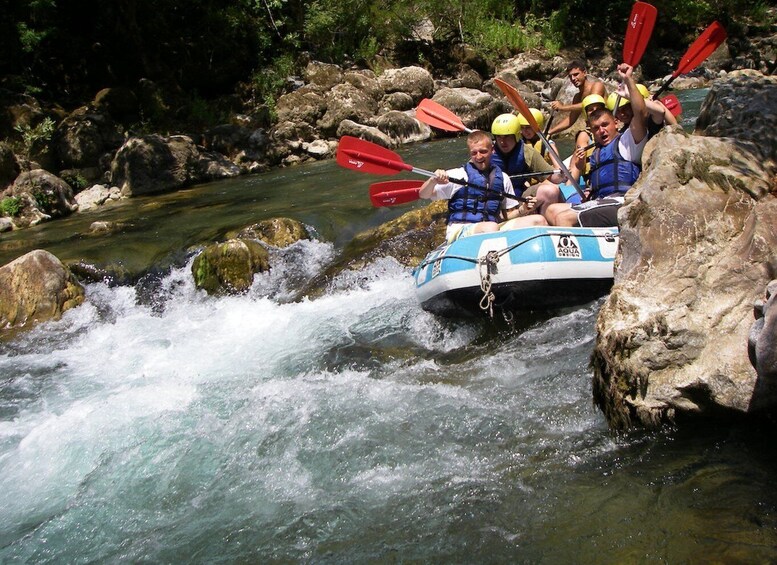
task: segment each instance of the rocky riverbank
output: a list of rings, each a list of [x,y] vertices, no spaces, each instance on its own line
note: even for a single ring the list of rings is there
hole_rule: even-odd
[[[498,77],[516,86],[530,105],[547,108],[552,100],[568,102],[576,91],[564,76],[565,63],[572,57],[586,59],[584,52],[552,57],[524,53],[501,63],[491,78],[482,75],[486,66],[465,46],[451,54],[459,70],[455,76],[439,77],[421,66],[387,69],[378,75],[367,69],[349,69],[314,61],[307,64],[303,76],[289,79],[294,89],[277,99],[273,124],[265,127],[266,115],[245,101],[229,122],[195,133],[159,134],[138,132],[137,123],[145,116],[174,111],[154,84],[142,80],[136,89],[105,88],[88,104],[69,113],[59,107],[44,107],[30,96],[9,99],[0,132],[23,132],[25,154],[15,153],[10,143],[0,142],[0,231],[22,228],[134,196],[166,192],[205,182],[333,156],[341,135],[355,135],[388,147],[427,140],[445,132],[436,132],[416,119],[414,109],[420,100],[428,96],[458,114],[469,128],[488,128],[495,115],[513,110],[492,81]],[[739,45],[733,58],[726,43],[692,76],[675,80],[675,88],[697,87],[738,67],[764,67],[773,59],[775,40],[754,42],[745,52]],[[590,73],[607,81],[612,89],[618,49],[612,48],[589,59]],[[667,55],[669,69],[681,54]]]

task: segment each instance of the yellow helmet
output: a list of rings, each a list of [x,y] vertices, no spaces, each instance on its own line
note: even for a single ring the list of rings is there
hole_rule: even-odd
[[[587,107],[594,104],[599,104],[606,105],[605,99],[601,96],[597,94],[592,94],[585,97],[582,101],[582,111],[585,118],[588,116]]]
[[[606,108],[613,112],[615,111],[615,106],[618,95],[615,91],[608,96],[606,103]],[[620,107],[630,103],[629,99],[621,96],[617,106]]]
[[[519,119],[516,115],[509,114],[502,114],[496,117],[491,126],[491,133],[494,135],[514,135],[518,138],[520,127]]]
[[[643,84],[637,84],[636,86],[639,92],[642,94],[643,98],[647,99],[651,97],[651,95],[647,87]]]
[[[535,108],[531,108],[529,109],[537,124],[541,130],[544,126],[545,120],[544,116],[540,110]],[[518,118],[520,126],[528,126],[530,125],[528,121],[523,115],[519,115]]]

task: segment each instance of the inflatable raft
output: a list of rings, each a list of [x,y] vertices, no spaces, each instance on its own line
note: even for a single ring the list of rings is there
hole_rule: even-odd
[[[530,227],[464,237],[431,251],[413,272],[417,294],[425,310],[444,315],[483,311],[493,316],[495,308],[505,311],[529,311],[546,310],[582,304],[608,293],[613,281],[613,263],[618,244],[618,228],[564,228],[544,226]]]

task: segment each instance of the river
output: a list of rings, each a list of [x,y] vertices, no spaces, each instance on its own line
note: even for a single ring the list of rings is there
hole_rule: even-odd
[[[296,285],[322,271],[354,233],[405,212],[408,207],[370,209],[366,186],[380,178],[344,171],[328,161],[199,187],[164,196],[126,201],[95,214],[82,214],[2,237],[3,264],[29,247],[43,246],[62,258],[123,267],[135,276],[131,285],[111,280],[87,285],[87,302],[54,321],[0,344],[0,563],[178,562],[319,563],[737,563],[777,561],[777,454],[771,429],[728,424],[613,435],[591,400],[589,360],[598,303],[529,318],[509,329],[480,320],[439,319],[419,309],[409,272],[389,258],[337,278],[323,297],[290,302]],[[244,297],[209,298],[193,288],[189,269],[194,247],[234,229],[275,215],[290,215],[315,228],[318,239],[293,245]],[[424,169],[447,165],[461,157],[464,140],[454,139],[402,149],[403,160]],[[111,236],[88,236],[88,225],[97,218],[123,221],[127,228]]]

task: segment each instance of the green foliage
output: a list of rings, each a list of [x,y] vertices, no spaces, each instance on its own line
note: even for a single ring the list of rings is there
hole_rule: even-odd
[[[63,105],[81,105],[107,84],[135,87],[141,78],[167,85],[170,92],[197,92],[199,97],[188,109],[197,120],[209,120],[208,100],[233,92],[237,84],[250,76],[257,98],[271,107],[285,86],[285,78],[295,70],[295,60],[302,51],[314,59],[340,63],[356,60],[374,67],[379,55],[394,56],[398,63],[423,60],[438,64],[433,49],[441,50],[455,42],[466,41],[489,59],[539,47],[556,54],[562,46],[602,46],[606,40],[621,41],[633,0],[615,0],[599,5],[586,0],[309,0],[189,0],[185,6],[178,0],[125,0],[118,2],[65,2],[61,0],[17,0],[6,2],[0,16],[0,71],[5,89],[48,96]],[[651,45],[681,49],[715,18],[722,22],[732,36],[752,29],[767,30],[776,16],[770,0],[651,0],[659,14]],[[433,26],[433,45],[417,34],[422,23]],[[146,111],[145,118],[155,124],[166,117]]]
[[[89,185],[89,181],[78,171],[64,171],[60,173],[60,178],[66,182],[73,189],[75,193],[81,192],[83,190]]]
[[[55,198],[53,194],[45,191],[41,189],[34,189],[30,192],[35,201],[38,208],[42,211],[48,211],[55,201]]]
[[[47,117],[35,126],[31,126],[27,124],[20,124],[15,126],[14,129],[21,134],[22,144],[22,151],[28,156],[34,146],[40,142],[49,142],[55,130],[56,125],[53,119]]]
[[[254,74],[252,80],[255,96],[258,101],[267,105],[272,115],[275,120],[275,103],[279,95],[283,93],[286,83],[287,77],[294,74],[296,68],[296,64],[291,54],[285,54],[276,58],[269,66]]]
[[[524,25],[482,16],[474,20],[465,30],[465,38],[485,56],[491,58],[495,56],[506,57],[525,51],[544,48],[552,54],[556,54],[559,50],[561,45],[561,36],[559,32],[555,31],[549,18],[541,18],[528,14]]]
[[[24,21],[17,24],[17,30],[22,50],[26,53],[33,53],[41,44],[47,35],[47,31],[37,31],[28,26]]]
[[[14,217],[18,216],[20,212],[22,207],[22,203],[20,198],[16,197],[5,197],[0,202],[0,212],[1,216]]]

